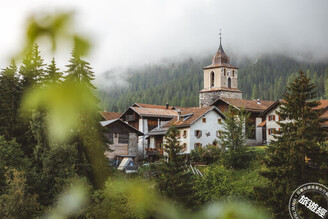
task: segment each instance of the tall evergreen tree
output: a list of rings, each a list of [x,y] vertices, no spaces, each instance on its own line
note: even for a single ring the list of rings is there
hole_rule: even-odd
[[[61,80],[63,73],[59,71],[59,68],[57,68],[55,60],[55,58],[53,58],[51,62],[47,67],[46,70],[46,74],[44,79],[46,83],[53,83],[57,84],[61,82]]]
[[[76,48],[74,48],[72,52],[72,56],[70,60],[69,61],[70,63],[65,67],[68,67],[68,70],[66,71],[67,75],[65,78],[67,82],[80,82],[84,84],[90,88],[95,89],[95,86],[90,82],[94,80],[95,76],[90,65],[91,64],[86,61],[81,59],[80,55],[78,53]]]
[[[295,189],[302,184],[309,182],[317,182],[321,180],[327,180],[328,171],[327,167],[328,159],[327,147],[324,142],[326,138],[326,134],[320,125],[319,112],[314,109],[319,105],[319,101],[309,101],[313,95],[315,86],[311,83],[309,78],[301,71],[298,76],[289,84],[280,109],[277,113],[280,117],[282,121],[278,122],[281,128],[277,133],[273,142],[268,146],[267,155],[264,160],[266,170],[261,172],[261,175],[267,178],[270,182],[266,187],[258,188],[256,190],[259,200],[272,208],[275,216],[288,218],[288,201],[290,196]]]
[[[21,97],[21,87],[20,89],[18,70],[15,60],[13,59],[11,62],[10,66],[2,70],[0,80],[0,134],[6,136],[7,139],[11,139],[16,135],[17,127],[17,115],[19,104]]]
[[[171,127],[168,131],[165,137],[166,141],[166,144],[164,144],[164,151],[165,155],[163,163],[161,168],[159,177],[156,179],[158,180],[157,185],[158,189],[165,195],[173,200],[186,206],[190,207],[192,206],[193,198],[194,193],[191,178],[192,177],[191,173],[187,171],[188,167],[186,165],[185,161],[185,157],[181,154],[182,150],[182,146],[180,144],[179,137],[180,133],[176,127]]]
[[[228,149],[223,152],[224,164],[227,168],[246,168],[248,163],[249,159],[247,151],[246,136],[246,132],[245,125],[247,125],[249,115],[242,111],[232,110],[234,109],[230,108],[226,116],[224,124],[224,129],[219,137],[219,145],[224,149]]]
[[[91,83],[94,79],[94,73],[90,65],[87,61],[81,59],[77,49],[75,47],[72,52],[72,56],[67,66],[68,70],[66,71],[67,75],[65,78],[65,83],[69,85],[79,85],[86,91],[84,99],[87,104],[83,105],[80,110],[80,118],[81,124],[78,130],[75,130],[75,144],[76,142],[79,155],[79,159],[86,159],[91,166],[91,171],[85,168],[85,173],[94,185],[99,188],[103,185],[108,175],[108,167],[106,159],[103,154],[106,149],[106,145],[104,139],[101,135],[101,129],[99,121],[98,108],[99,101],[95,94],[96,87]],[[91,111],[89,105],[93,105]],[[88,111],[86,107],[89,107]]]
[[[20,73],[22,76],[22,81],[21,79],[22,86],[24,90],[33,87],[31,86],[36,86],[41,83],[44,79],[44,75],[45,73],[43,60],[40,54],[39,47],[36,43],[33,49],[28,53],[27,54],[23,60],[23,64],[20,69]]]

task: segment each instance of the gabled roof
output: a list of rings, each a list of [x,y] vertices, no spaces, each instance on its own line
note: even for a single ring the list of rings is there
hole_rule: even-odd
[[[143,103],[135,103],[131,106],[134,107],[149,108],[164,109],[166,109],[166,106],[162,105],[147,104]],[[167,108],[172,110],[173,108],[177,108],[172,106],[167,106],[169,107]]]
[[[175,116],[177,116],[177,111],[175,110],[160,109],[156,108],[147,108],[133,107],[128,108],[131,109],[137,113],[139,115],[143,117],[153,117],[168,118],[172,118]]]
[[[121,115],[121,113],[113,112],[99,112],[103,117],[104,118],[107,120],[110,120],[119,118]]]
[[[258,112],[262,112],[268,108],[268,107],[274,103],[273,101],[259,100],[251,100],[237,99],[220,97],[214,101],[211,105],[215,105],[217,102],[222,101],[227,104],[232,106],[237,109],[243,109],[247,111]]]
[[[285,100],[281,99],[274,102],[274,103],[270,105],[267,109],[260,114],[260,116],[264,116],[273,109],[280,105],[283,102],[285,102]],[[317,107],[312,108],[315,110],[324,110],[328,109],[328,99],[324,99],[326,100],[319,100],[319,104],[320,103]],[[326,111],[319,117],[322,118],[328,118],[328,111]]]
[[[324,99],[326,100],[319,100],[320,104],[319,106],[318,104],[318,106],[314,108],[316,110],[328,108],[328,99]]]
[[[149,136],[162,135],[165,135],[167,132],[169,128],[170,127],[163,127],[170,121],[166,121],[168,122],[165,122],[158,127],[155,128],[146,134]]]
[[[140,136],[144,134],[138,130],[132,126],[131,126],[123,121],[119,119],[112,119],[114,120],[109,120],[100,122],[103,127],[109,127],[115,123],[119,123],[125,126],[132,131],[132,132],[137,133],[138,136]]]
[[[211,107],[195,108],[188,108],[184,109],[181,113],[180,121],[176,121],[178,120],[178,117],[177,116],[172,119],[165,125],[162,127],[170,127],[174,125],[178,127],[187,127],[191,125],[201,118],[203,116],[209,112],[209,111],[214,110],[218,113],[224,118],[225,118],[225,116],[218,108],[214,106],[209,106]]]

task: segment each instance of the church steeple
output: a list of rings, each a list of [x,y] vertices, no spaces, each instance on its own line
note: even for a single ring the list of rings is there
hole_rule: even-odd
[[[229,58],[224,51],[223,47],[222,46],[222,41],[221,37],[222,33],[221,32],[221,28],[219,33],[220,37],[220,43],[219,48],[217,52],[214,56],[212,60],[212,64],[213,66],[215,65],[219,65],[230,64]]]
[[[218,97],[223,97],[237,99],[242,99],[242,92],[238,88],[238,68],[230,64],[229,58],[225,52],[222,45],[221,29],[219,33],[220,39],[220,44],[218,49],[216,53],[213,57],[211,65],[204,67],[204,88],[199,93],[199,103],[200,107],[210,106]]]

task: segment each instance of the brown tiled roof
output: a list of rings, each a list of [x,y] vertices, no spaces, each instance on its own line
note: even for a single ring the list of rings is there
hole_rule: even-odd
[[[166,109],[166,106],[160,105],[147,104],[143,103],[136,103],[132,106],[136,107],[134,106],[139,106],[143,108],[151,108],[162,109]],[[171,108],[173,107],[171,106],[170,106]]]
[[[257,124],[257,127],[262,127],[266,125],[266,121],[261,122],[258,126]]]
[[[150,104],[140,103],[136,103],[132,106],[134,107],[138,106],[144,108],[151,108],[162,109],[166,109],[166,106],[164,105],[158,105]],[[184,107],[173,106],[169,106],[168,109],[174,110],[172,109],[177,109],[179,108],[180,109]]]
[[[133,107],[129,107],[141,116],[153,117],[157,117],[174,118],[172,117],[177,116],[177,111],[175,110],[170,110],[158,108],[147,108]]]
[[[327,118],[328,120],[328,110],[326,110],[322,115],[321,113],[320,118],[323,118],[321,119]]]
[[[221,88],[217,88],[203,89],[200,91],[199,91],[200,93],[207,92],[222,91],[229,91],[242,93],[242,91],[238,90],[240,89],[234,88],[223,87]]]
[[[121,115],[121,113],[113,112],[98,112],[107,120],[111,120],[119,118]]]
[[[319,100],[320,104],[319,106],[318,104],[318,106],[314,108],[314,109],[318,110],[316,109],[323,109],[328,107],[328,99],[324,99],[326,100]]]
[[[212,109],[214,109],[218,111],[223,117],[224,115],[215,107],[211,106],[209,107],[205,107],[201,108],[199,107],[191,108],[187,108],[182,110],[181,115],[180,121],[177,121],[178,117],[177,116],[172,119],[165,125],[162,127],[170,127],[174,125],[178,127],[184,127],[189,126],[207,112]],[[187,117],[190,116],[189,118]]]
[[[249,100],[239,99],[225,98],[221,97],[220,99],[227,103],[236,107],[239,109],[243,108],[243,109],[251,111],[254,111],[261,112],[268,108],[268,107],[274,103],[274,101],[259,100],[260,104],[257,103],[257,100]]]

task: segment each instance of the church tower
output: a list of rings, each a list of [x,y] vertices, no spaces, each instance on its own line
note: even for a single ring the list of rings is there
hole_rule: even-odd
[[[219,48],[217,52],[214,56],[212,60],[212,64],[203,68],[204,70],[204,87],[199,93],[199,107],[205,107],[210,106],[217,98],[221,97],[237,99],[242,99],[242,92],[238,88],[238,68],[230,64],[229,58],[224,51],[221,42],[221,30],[220,32],[220,43]]]

